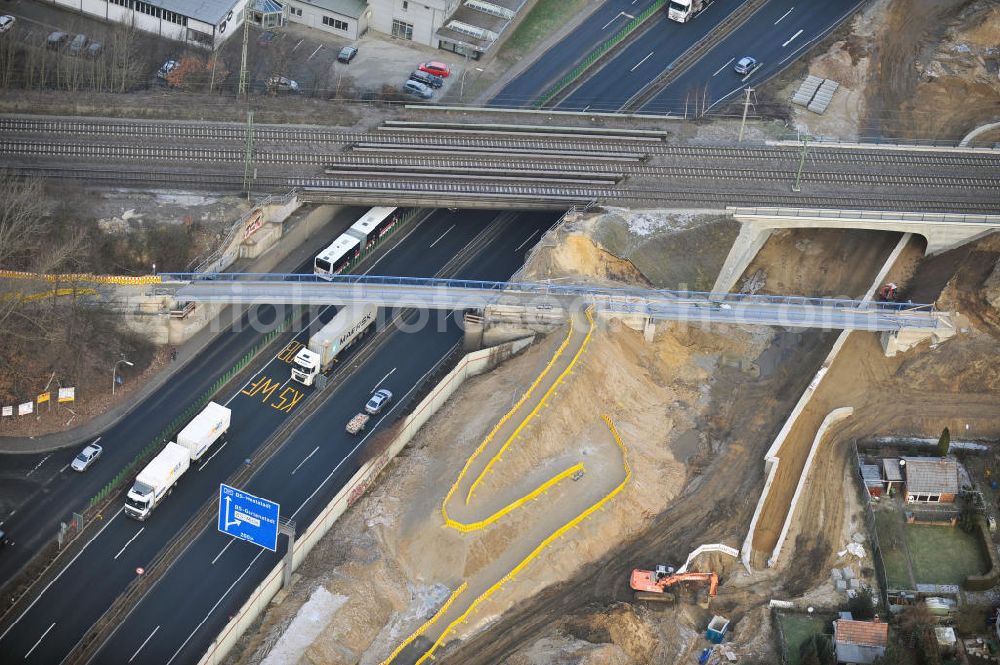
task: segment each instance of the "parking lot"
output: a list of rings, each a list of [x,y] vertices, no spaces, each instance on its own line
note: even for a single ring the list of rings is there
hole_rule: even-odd
[[[300,95],[319,98],[370,98],[376,95],[387,96],[394,90],[403,98],[402,87],[409,75],[424,61],[433,60],[446,63],[451,69],[451,76],[444,80],[442,88],[434,90],[433,100],[438,100],[447,94],[450,100],[458,101],[462,91],[466,60],[444,51],[370,32],[355,42],[290,22],[281,28],[265,31],[256,26],[251,27],[248,61],[252,89],[259,94],[278,93],[272,88],[269,92],[266,82],[273,77],[285,77],[295,81]],[[111,43],[116,26],[57,6],[25,0],[9,0],[0,5],[0,12],[16,16],[17,24],[2,37],[17,39],[36,46],[42,45],[53,30],[67,33],[69,40],[79,33],[87,34],[88,42]],[[147,33],[139,33],[141,69],[137,87],[167,88],[166,81],[155,74],[167,60],[179,60],[187,56],[206,59],[210,53]],[[213,91],[234,91],[238,85],[242,45],[240,30],[219,51],[221,76],[214,77],[211,84]],[[336,59],[341,47],[350,45],[357,47],[359,52],[350,64],[339,63]],[[475,69],[476,61],[468,61],[468,66]],[[404,96],[411,101],[418,98]]]

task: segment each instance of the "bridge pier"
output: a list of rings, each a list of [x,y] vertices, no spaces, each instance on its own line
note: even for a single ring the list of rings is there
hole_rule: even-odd
[[[742,221],[740,231],[729,253],[712,289],[712,293],[726,293],[732,291],[740,277],[767,240],[771,236],[772,228],[760,225],[756,222]]]

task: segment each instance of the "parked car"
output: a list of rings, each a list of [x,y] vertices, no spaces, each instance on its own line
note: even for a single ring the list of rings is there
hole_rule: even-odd
[[[49,34],[47,38],[47,45],[49,48],[58,49],[62,47],[69,38],[69,34],[60,31],[56,31]]]
[[[6,32],[12,28],[16,20],[15,16],[5,15],[0,16],[0,33]]]
[[[409,94],[425,99],[430,99],[433,95],[432,89],[428,86],[418,81],[408,80],[403,84],[403,91]]]
[[[74,470],[78,472],[82,472],[89,468],[101,455],[103,451],[102,447],[96,444],[89,444],[75,457],[70,466]]]
[[[414,80],[422,83],[432,88],[441,88],[445,81],[440,77],[418,70],[411,73],[409,77],[410,80]]]
[[[392,393],[386,389],[380,389],[375,392],[366,404],[364,408],[365,412],[371,415],[378,415],[392,399]]]
[[[421,64],[418,68],[419,70],[439,77],[446,78],[450,75],[450,68],[444,63],[434,61],[430,61]]]
[[[750,56],[744,56],[738,60],[734,66],[734,69],[737,74],[747,74],[754,70],[758,65],[758,61],[754,58]]]
[[[68,50],[72,55],[80,55],[83,53],[88,41],[87,35],[81,33],[76,35],[69,43]]]
[[[299,93],[299,86],[297,82],[286,77],[280,76],[272,76],[267,81],[267,85],[268,89],[274,92],[280,92]]]
[[[345,46],[340,51],[337,57],[337,60],[342,63],[349,64],[358,53],[358,48],[353,46]]]
[[[103,48],[103,44],[99,42],[91,42],[89,46],[87,47],[85,55],[89,57],[97,57],[102,52]]]
[[[165,62],[157,72],[157,78],[164,80],[166,80],[168,75],[178,66],[178,62],[174,60],[170,59]]]

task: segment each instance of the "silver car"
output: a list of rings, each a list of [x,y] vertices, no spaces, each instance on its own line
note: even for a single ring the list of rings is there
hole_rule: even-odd
[[[376,391],[364,407],[365,412],[371,415],[378,415],[392,399],[392,393],[386,389],[381,389]]]
[[[91,466],[101,455],[103,451],[102,447],[96,444],[89,444],[75,457],[70,466],[74,470],[78,472],[83,472]]]
[[[757,68],[758,62],[756,59],[750,56],[744,56],[738,60],[734,66],[734,69],[737,74],[747,74]]]

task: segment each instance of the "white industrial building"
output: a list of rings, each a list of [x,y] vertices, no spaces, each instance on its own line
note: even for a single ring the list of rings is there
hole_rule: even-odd
[[[134,24],[138,29],[204,48],[216,48],[242,26],[245,6],[249,0],[54,0],[57,4],[110,21]]]
[[[268,28],[278,27],[287,20],[353,40],[358,39],[370,29],[401,39],[427,45],[478,60],[512,22],[528,0],[53,0],[58,4],[114,22],[133,23],[139,29],[193,45],[215,49],[243,26],[244,10],[249,7],[250,21]]]

